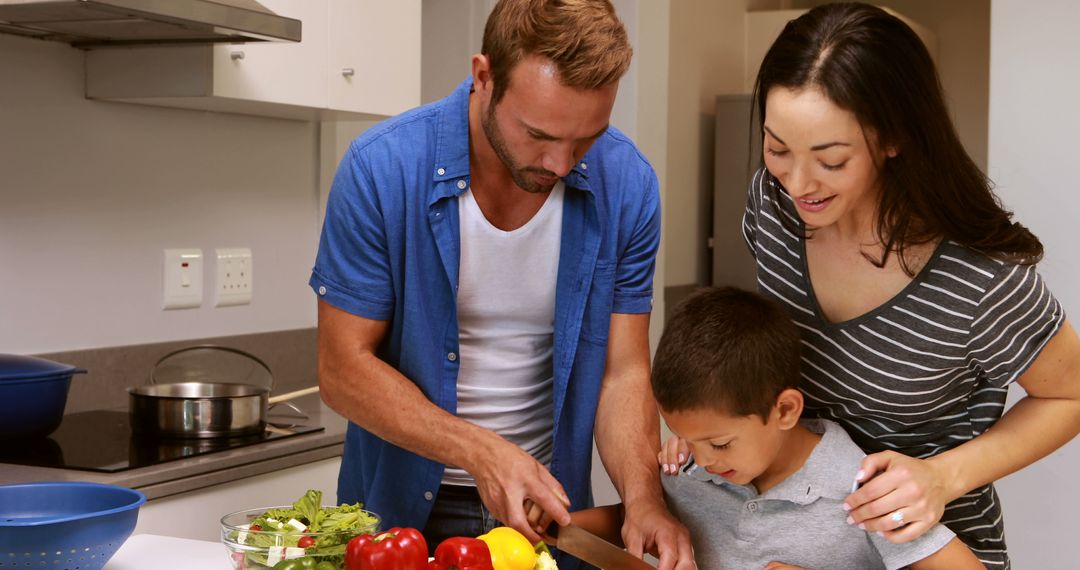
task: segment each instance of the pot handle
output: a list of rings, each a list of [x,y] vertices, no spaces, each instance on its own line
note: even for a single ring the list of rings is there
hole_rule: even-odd
[[[269,404],[275,404],[307,395],[317,393],[320,391],[318,386],[311,387],[271,397],[267,400]]]
[[[310,419],[309,415],[288,400],[294,399],[298,397],[319,392],[319,386],[311,387],[279,395],[268,398],[269,409],[280,403],[296,412],[297,416],[289,416],[305,420]]]

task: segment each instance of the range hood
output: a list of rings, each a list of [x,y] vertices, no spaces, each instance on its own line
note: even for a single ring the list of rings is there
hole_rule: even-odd
[[[262,41],[301,41],[301,21],[277,15],[254,0],[0,0],[0,32],[65,42],[80,48],[150,44],[181,44],[227,42],[232,43]]]

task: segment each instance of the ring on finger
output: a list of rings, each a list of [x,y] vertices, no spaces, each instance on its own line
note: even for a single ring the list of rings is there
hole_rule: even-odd
[[[904,516],[902,510],[895,510],[890,517],[893,522],[897,523],[897,527],[901,527],[905,525]]]

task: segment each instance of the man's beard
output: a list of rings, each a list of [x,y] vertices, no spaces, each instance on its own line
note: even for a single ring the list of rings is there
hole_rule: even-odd
[[[481,119],[482,128],[489,143],[497,156],[507,169],[516,185],[527,192],[532,193],[546,193],[551,191],[554,185],[546,186],[540,184],[530,178],[527,173],[534,173],[549,177],[556,177],[557,175],[545,169],[538,167],[529,167],[521,168],[511,153],[500,131],[495,118],[496,103],[489,103],[488,112],[482,114]]]

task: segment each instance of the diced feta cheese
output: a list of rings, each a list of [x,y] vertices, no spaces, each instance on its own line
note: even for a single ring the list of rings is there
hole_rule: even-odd
[[[287,524],[295,529],[300,532],[304,532],[307,527],[299,521],[291,517]]]
[[[549,552],[542,552],[539,556],[535,564],[535,570],[558,570],[557,564]]]
[[[305,548],[293,547],[286,547],[285,558],[286,560],[298,558],[305,556],[306,552]]]
[[[282,560],[284,560],[286,547],[275,546],[268,548],[267,559],[267,565],[272,567]]]
[[[237,542],[241,544],[246,544],[246,541],[249,534],[245,531],[251,527],[249,524],[241,525],[240,524],[240,528],[245,529],[237,534]]]

